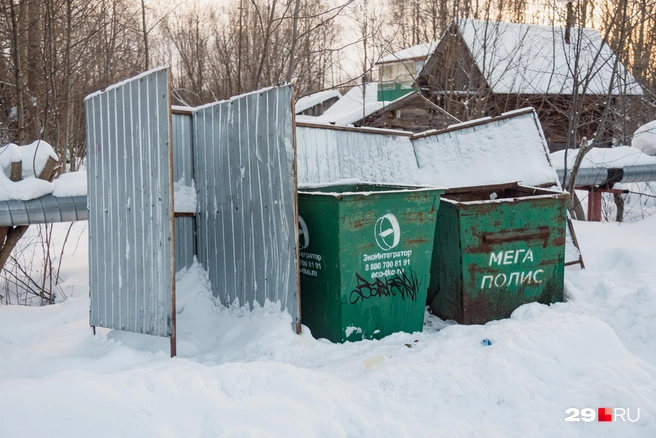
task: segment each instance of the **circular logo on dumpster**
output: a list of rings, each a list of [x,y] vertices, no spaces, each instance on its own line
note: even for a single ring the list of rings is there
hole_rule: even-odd
[[[397,246],[400,241],[400,227],[397,218],[392,214],[386,214],[378,219],[375,225],[374,234],[377,245],[383,250],[389,250]]]
[[[299,214],[298,218],[299,226],[298,234],[299,232],[299,243],[300,249],[305,249],[309,246],[310,240],[308,231],[307,226],[303,218]]]

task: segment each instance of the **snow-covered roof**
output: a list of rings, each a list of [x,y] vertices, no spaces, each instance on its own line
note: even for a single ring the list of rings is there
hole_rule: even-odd
[[[300,98],[296,101],[295,108],[296,113],[299,113],[313,107],[334,97],[341,98],[341,93],[337,90],[327,90],[308,95]]]
[[[320,116],[315,119],[319,123],[330,123],[338,125],[349,125],[354,123],[382,108],[390,104],[395,101],[378,101],[378,83],[374,82],[366,83],[364,101],[363,105],[363,90],[362,85],[355,86],[344,95]]]
[[[381,58],[377,63],[378,64],[395,62],[405,60],[426,58],[432,54],[437,46],[438,42],[430,42],[432,43],[419,44],[399,51]]]
[[[616,57],[597,30],[573,28],[571,32],[571,44],[565,43],[565,28],[467,19],[459,21],[459,30],[477,66],[495,93],[530,94],[570,94],[573,87],[572,72],[578,46],[580,55],[579,59],[580,83],[589,82],[586,94],[599,95],[608,93],[614,65]],[[642,95],[642,90],[630,73],[619,63],[613,85],[613,94]]]

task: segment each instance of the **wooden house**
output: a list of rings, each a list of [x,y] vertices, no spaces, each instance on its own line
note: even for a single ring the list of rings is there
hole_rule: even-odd
[[[379,102],[391,102],[416,90],[414,83],[416,78],[435,49],[437,42],[415,45],[414,46],[404,49],[381,58],[376,64],[378,76],[378,89],[377,98]]]
[[[620,115],[642,95],[642,89],[604,41],[598,31],[589,29],[570,29],[570,33],[560,27],[543,26],[464,19],[452,25],[444,35],[412,84],[418,91],[407,95],[360,121],[361,125],[417,131],[443,128],[451,124],[487,116],[495,116],[508,111],[529,106],[535,107],[551,151],[565,147],[571,115],[576,110],[580,116],[576,128],[576,143],[583,138],[592,139],[596,133],[608,96],[612,116],[603,133],[604,142],[631,133],[635,127],[627,127],[627,118]]]

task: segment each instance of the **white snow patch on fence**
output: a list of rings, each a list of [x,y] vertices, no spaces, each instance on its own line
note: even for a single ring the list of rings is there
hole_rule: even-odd
[[[187,187],[184,183],[184,178],[181,178],[179,181],[174,183],[174,208],[175,212],[184,213],[196,213],[197,207],[197,194],[194,181],[191,181],[192,185]]]

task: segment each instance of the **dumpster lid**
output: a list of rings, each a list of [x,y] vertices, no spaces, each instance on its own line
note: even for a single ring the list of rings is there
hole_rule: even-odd
[[[499,184],[480,186],[455,188],[446,190],[442,195],[442,200],[455,204],[459,204],[463,203],[468,205],[481,204],[515,202],[520,199],[535,199],[548,198],[557,199],[568,198],[569,194],[559,189],[551,189],[520,185],[516,181],[515,183]]]
[[[419,170],[416,180],[422,183],[453,188],[500,184],[518,181],[525,185],[538,186],[560,186],[556,171],[550,160],[547,144],[535,111],[531,107],[502,114],[500,117],[479,119],[455,125],[440,131],[429,131],[412,137]]]
[[[429,185],[417,185],[395,184],[361,181],[357,179],[344,179],[333,182],[314,184],[299,184],[298,194],[306,194],[330,196],[343,197],[341,196],[355,195],[366,196],[371,194],[390,193],[399,193],[411,191],[415,192],[420,191],[437,191],[441,194],[445,192],[445,188],[436,187]]]

